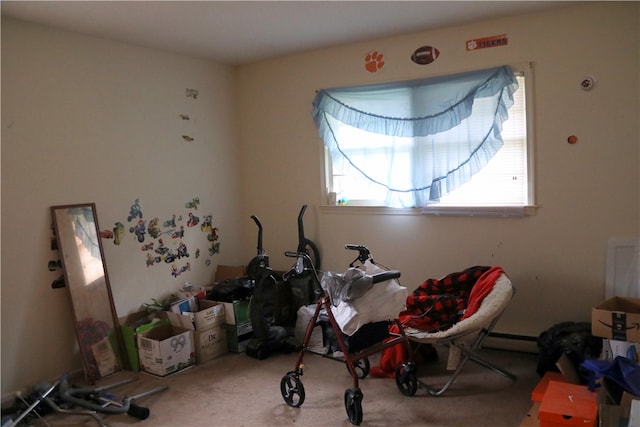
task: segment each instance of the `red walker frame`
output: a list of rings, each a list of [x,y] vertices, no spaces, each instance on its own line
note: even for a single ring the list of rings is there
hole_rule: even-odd
[[[350,422],[355,425],[360,425],[363,416],[361,403],[363,395],[359,387],[359,379],[366,377],[369,371],[368,357],[396,345],[404,345],[409,360],[397,366],[396,371],[396,383],[401,393],[407,396],[413,396],[416,392],[418,384],[410,342],[399,319],[393,319],[399,330],[399,334],[391,334],[382,342],[355,353],[349,352],[341,330],[332,312],[330,296],[322,289],[317,301],[314,313],[307,326],[303,340],[302,347],[295,364],[294,370],[287,373],[281,380],[281,390],[283,398],[288,405],[294,407],[299,407],[303,404],[305,397],[304,388],[300,378],[303,374],[304,365],[303,360],[306,351],[318,354],[308,349],[308,345],[322,308],[326,311],[331,326],[335,334],[340,349],[344,356],[344,361],[353,380],[353,387],[346,389],[344,397],[345,406]],[[400,271],[392,270],[372,275],[374,284],[380,282],[400,277]],[[363,263],[367,260],[373,261],[367,248],[359,245],[346,245],[347,249],[360,250],[360,256],[356,259]],[[297,258],[305,257],[306,254],[297,253]],[[316,273],[315,285],[320,288]],[[358,368],[362,368],[362,375],[358,375]],[[337,360],[332,357],[322,355]]]

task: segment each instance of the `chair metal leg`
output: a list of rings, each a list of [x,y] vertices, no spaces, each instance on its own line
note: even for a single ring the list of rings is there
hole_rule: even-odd
[[[433,388],[422,381],[418,379],[418,385],[425,390],[432,396],[440,396],[447,391],[459,375],[467,361],[470,360],[480,365],[504,376],[513,381],[517,380],[516,375],[490,362],[478,355],[478,351],[482,349],[482,345],[489,335],[490,331],[497,321],[496,317],[489,327],[484,329],[478,334],[470,347],[467,346],[454,340],[447,345],[450,349],[453,346],[460,350],[463,356],[464,356],[458,364],[456,368],[447,381],[441,388]]]
[[[482,366],[487,368],[508,378],[513,381],[517,381],[517,376],[510,372],[482,358],[474,352],[462,346],[455,345],[461,351],[464,356],[445,384],[439,388],[435,388],[426,384],[422,380],[418,379],[418,386],[426,390],[429,395],[434,396],[441,396],[446,392],[458,377],[467,361],[470,360],[477,363]]]
[[[456,369],[451,375],[448,380],[443,386],[439,388],[435,388],[426,384],[426,383],[419,379],[418,378],[418,383],[419,387],[427,391],[428,394],[432,396],[440,396],[446,392],[461,372],[463,366],[470,357],[465,357],[460,363]]]

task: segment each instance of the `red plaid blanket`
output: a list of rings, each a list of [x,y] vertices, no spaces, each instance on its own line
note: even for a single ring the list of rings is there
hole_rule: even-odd
[[[479,277],[491,268],[487,266],[474,266],[459,272],[452,273],[441,279],[427,279],[407,297],[406,310],[400,313],[399,317],[404,325],[429,332],[433,332],[447,329],[461,319],[467,306],[472,289]]]
[[[449,274],[441,279],[429,279],[424,282],[407,297],[406,310],[400,313],[399,318],[404,327],[411,327],[425,331],[432,332],[446,330],[454,324],[476,312],[483,299],[491,290],[496,280],[504,272],[501,267],[474,266],[459,272]],[[408,355],[404,353],[404,346],[396,345],[384,350],[381,356],[380,365],[371,367],[370,374],[375,377],[394,377],[396,366],[408,359]],[[390,333],[396,334],[400,332],[394,323],[389,328]]]

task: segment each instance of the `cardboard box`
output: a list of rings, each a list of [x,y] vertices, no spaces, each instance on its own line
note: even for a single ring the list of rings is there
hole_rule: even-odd
[[[220,356],[228,352],[227,337],[227,333],[221,324],[205,330],[196,330],[194,333],[195,337],[196,355],[197,364],[201,364]]]
[[[250,325],[249,300],[240,300],[242,301],[230,302],[218,302],[224,305],[225,317],[224,323],[231,325],[242,325],[248,322]]]
[[[539,413],[540,427],[562,427],[573,426],[596,427],[598,420],[598,410],[597,393],[589,391],[587,387],[585,386],[555,381],[550,381],[548,385],[539,409]]]
[[[176,292],[176,296],[181,300],[190,298],[191,297],[195,297],[200,299],[204,299],[206,296],[207,289],[202,287],[198,289],[184,290],[179,290]]]
[[[240,353],[245,351],[251,338],[253,338],[253,332],[249,332],[244,334],[237,334],[237,328],[233,325],[223,325],[227,333],[227,347],[230,352]]]
[[[196,331],[201,331],[217,326],[221,326],[225,320],[225,307],[223,303],[202,299],[197,299],[197,306],[199,311],[184,314],[188,315]]]
[[[166,317],[159,318],[155,316],[156,312],[151,312],[144,310],[119,318],[120,327],[125,347],[125,351],[127,358],[126,365],[128,369],[135,372],[139,372],[139,355],[137,343],[137,335],[162,324],[168,324],[170,320]]]
[[[215,282],[220,282],[229,279],[233,279],[245,276],[245,266],[236,266],[218,265],[216,270],[215,277]]]
[[[620,341],[607,339],[603,339],[603,351],[601,359],[612,360],[619,356],[625,357],[632,360],[640,360],[639,356],[640,354],[640,343],[633,343],[625,341]]]
[[[562,353],[555,364],[559,371],[560,372],[552,371],[546,371],[532,392],[532,402],[542,402],[545,393],[549,383],[551,381],[563,382],[573,384],[580,384],[581,380],[577,371],[573,363],[569,358],[566,353]]]
[[[640,399],[634,399],[631,404],[629,420],[628,427],[640,427]]]
[[[207,300],[199,300],[198,304],[201,310],[197,312],[179,316],[173,313],[165,313],[172,321],[172,323],[179,326],[193,331],[196,354],[196,363],[203,363],[228,352],[227,343],[227,332],[223,329],[225,317],[225,308],[223,304],[219,302]]]
[[[599,407],[598,419],[599,417],[599,427],[627,427],[629,422],[630,407],[614,405],[601,405]]]
[[[174,302],[170,304],[170,311],[179,314],[193,312],[198,310],[198,300],[196,296],[191,296]]]
[[[228,350],[232,352],[241,352],[245,351],[248,344],[249,339],[253,337],[253,329],[250,317],[248,300],[243,300],[234,302],[216,302],[224,306],[224,329],[226,330]]]
[[[621,386],[610,380],[605,377],[601,380],[598,394],[599,410],[599,427],[625,427],[629,426],[632,402],[635,400],[640,400],[640,397],[634,396],[623,390]]]
[[[157,315],[162,315],[169,319],[169,324],[160,325],[138,335],[137,340],[140,365],[140,370],[162,377],[182,370],[196,363],[193,326],[188,317],[169,312],[162,312]]]
[[[244,335],[252,332],[253,329],[250,317],[249,306],[249,301],[245,300],[241,301],[237,301],[232,303],[222,302],[225,308],[225,324],[232,327],[228,329],[235,331],[236,336]]]
[[[196,363],[193,338],[193,330],[187,329],[172,325],[161,325],[150,330],[138,336],[138,343],[140,366],[140,370],[162,377],[182,370]]]
[[[532,405],[523,419],[519,427],[539,427],[540,424],[538,419],[539,409],[541,402],[533,402]]]
[[[603,302],[592,309],[592,335],[621,341],[640,342],[640,303],[640,299],[636,298],[618,297],[614,297]]]

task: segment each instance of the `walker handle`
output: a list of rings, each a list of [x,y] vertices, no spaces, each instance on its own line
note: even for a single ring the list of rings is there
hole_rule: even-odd
[[[390,271],[386,271],[378,273],[372,275],[372,283],[374,284],[382,282],[393,279],[397,279],[401,276],[401,272],[397,270],[388,270]]]
[[[359,253],[358,257],[349,264],[351,268],[356,261],[360,261],[363,265],[367,260],[371,260],[372,263],[374,263],[369,250],[366,246],[362,245],[350,244],[345,244],[345,249],[358,251]]]

